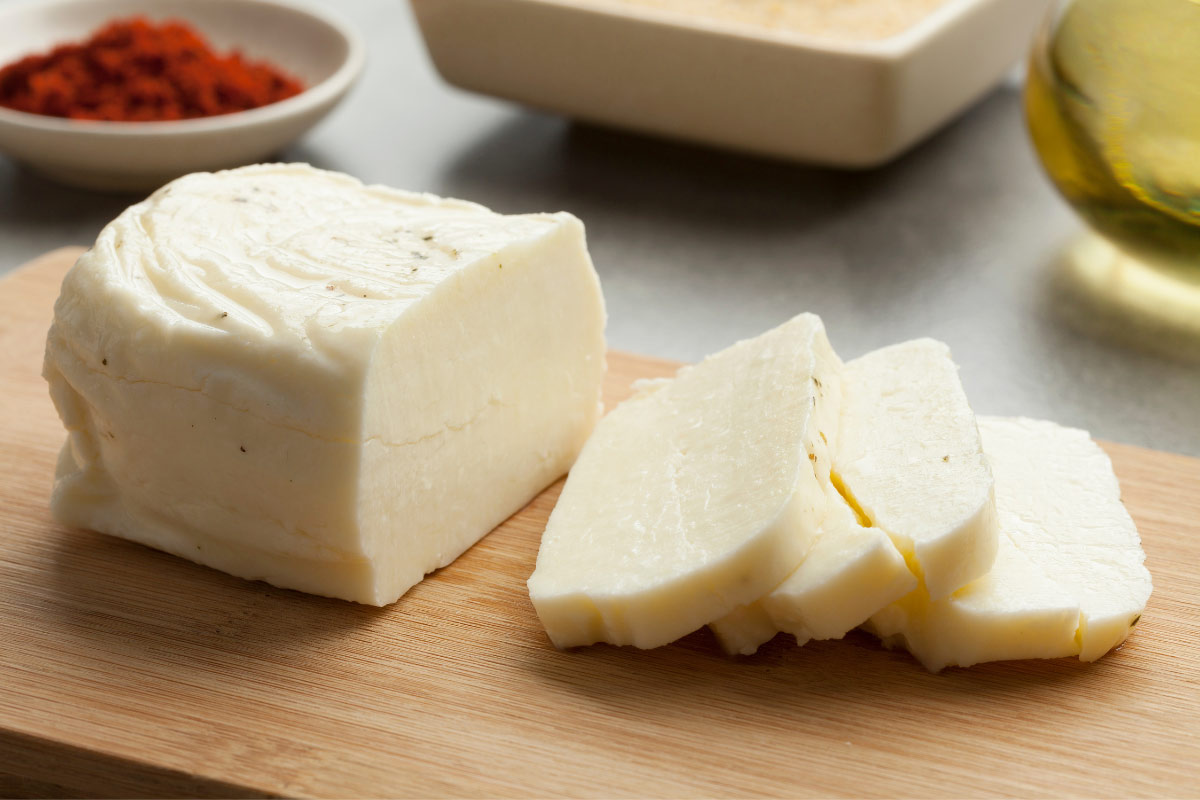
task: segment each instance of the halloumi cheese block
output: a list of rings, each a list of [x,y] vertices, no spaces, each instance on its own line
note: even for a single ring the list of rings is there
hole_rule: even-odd
[[[932,602],[918,590],[873,616],[868,627],[888,643],[906,647],[932,672],[951,665],[966,666],[985,661],[1076,656],[1092,662],[1125,640],[1141,616],[1152,589],[1137,531],[1120,498],[1120,489],[1108,457],[1085,432],[1042,421],[980,417],[979,426],[994,476],[1001,536],[995,564],[988,574],[946,598]]]
[[[825,515],[818,537],[796,570],[772,591],[755,603],[738,609],[710,626],[723,648],[730,654],[750,655],[779,632],[792,634],[800,646],[811,640],[838,639],[864,622],[874,613],[916,588],[917,580],[888,536],[878,528],[863,524],[842,497],[831,486]]]
[[[992,477],[982,451],[977,426],[946,344],[930,339],[921,339],[878,349],[844,365],[844,397],[838,443],[834,453],[834,479],[845,496],[874,525],[888,533],[933,600],[944,597],[989,571],[995,557],[998,539]]]
[[[579,221],[568,214],[499,215],[475,204],[373,186],[303,165],[263,165],[184,177],[119,215],[66,276],[48,337],[44,373],[69,436],[59,463],[51,507],[58,520],[141,542],[242,577],[374,605],[390,604],[429,571],[445,565],[568,469],[596,422],[605,354],[603,300]]]
[[[599,424],[571,471],[543,535],[536,568],[527,585],[535,608],[554,645],[566,647],[602,642],[648,648],[666,644],[763,595],[794,570],[814,539],[827,504],[822,472],[828,470],[828,444],[835,440],[840,399],[839,362],[817,317],[805,313],[775,329],[680,370],[674,379],[651,384],[608,414]]]

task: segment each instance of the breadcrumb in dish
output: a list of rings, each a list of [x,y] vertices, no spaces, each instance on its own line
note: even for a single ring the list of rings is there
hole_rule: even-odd
[[[880,40],[898,34],[911,27],[949,0],[585,0],[594,5],[640,6],[718,21],[755,25],[770,29],[844,41]]]

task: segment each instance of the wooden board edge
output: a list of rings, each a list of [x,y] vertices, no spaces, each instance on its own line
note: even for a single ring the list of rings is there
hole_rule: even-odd
[[[236,783],[227,782],[77,746],[0,727],[0,797],[41,797],[184,798],[264,798],[278,795]]]

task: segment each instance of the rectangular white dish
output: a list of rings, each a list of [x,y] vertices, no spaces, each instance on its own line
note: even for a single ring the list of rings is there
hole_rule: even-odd
[[[848,167],[870,167],[892,159],[948,121],[994,85],[1023,54],[1048,3],[1044,0],[951,0],[900,33],[880,40],[842,41],[746,23],[717,21],[686,12],[623,5],[607,0],[411,0],[435,67],[450,84],[597,123],[792,160]]]

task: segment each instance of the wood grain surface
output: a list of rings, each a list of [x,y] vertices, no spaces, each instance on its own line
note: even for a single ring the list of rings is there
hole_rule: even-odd
[[[1200,796],[1200,460],[1107,444],[1144,542],[1156,589],[1140,626],[1125,647],[1090,666],[1071,660],[994,664],[930,675],[904,653],[886,651],[864,634],[796,649],[781,636],[752,658],[726,658],[703,630],[672,646],[648,652],[602,646],[567,652],[553,650],[536,621],[524,587],[557,486],[551,488],[451,565],[426,579],[391,608],[370,608],[246,582],[125,541],[57,526],[46,512],[54,458],[63,435],[39,374],[44,336],[61,276],[78,251],[62,249],[0,282],[0,794],[171,796],[303,795],[336,797],[545,796]],[[607,390],[610,402],[624,395],[632,378],[668,373],[670,363],[613,353]]]

